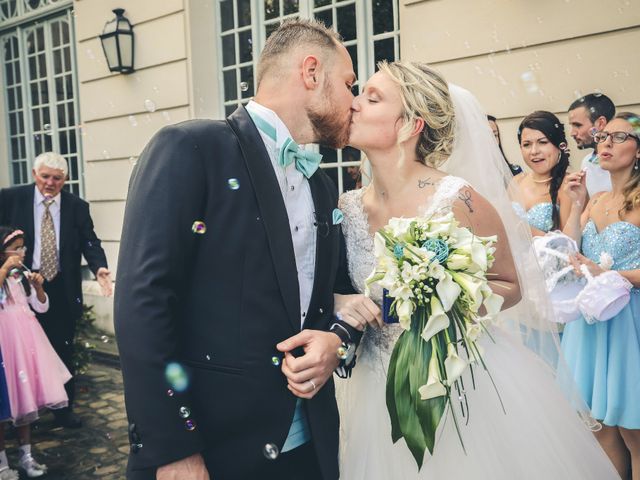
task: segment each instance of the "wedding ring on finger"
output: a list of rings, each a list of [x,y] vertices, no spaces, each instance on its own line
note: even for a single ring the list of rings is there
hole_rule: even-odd
[[[316,384],[314,383],[312,379],[310,379],[309,378],[308,383],[310,383],[312,387],[312,389],[314,392],[317,388]]]

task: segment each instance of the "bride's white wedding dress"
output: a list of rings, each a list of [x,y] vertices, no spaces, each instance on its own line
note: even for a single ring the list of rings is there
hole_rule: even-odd
[[[484,357],[504,404],[506,415],[488,376],[481,368],[475,369],[475,390],[468,372],[463,376],[469,410],[463,418],[460,406],[456,406],[466,452],[462,448],[450,414],[446,414],[436,437],[435,455],[426,459],[420,472],[403,439],[393,444],[391,438],[391,428],[385,402],[386,375],[390,356],[395,342],[402,331],[397,323],[379,329],[367,328],[358,351],[357,364],[350,379],[336,381],[338,403],[341,420],[340,470],[342,480],[475,479],[542,479],[547,480],[588,479],[599,480],[619,478],[602,449],[563,396],[550,368],[504,329],[497,327],[492,331],[496,344],[486,337],[481,343],[485,351]],[[373,240],[362,204],[363,189],[346,193],[340,197],[340,207],[344,214],[343,229],[346,241],[350,277],[358,292],[364,292],[364,282],[375,265]],[[433,196],[426,203],[424,214],[449,210],[465,180],[449,175],[440,181]],[[374,301],[381,305],[381,290],[374,287],[371,294]]]

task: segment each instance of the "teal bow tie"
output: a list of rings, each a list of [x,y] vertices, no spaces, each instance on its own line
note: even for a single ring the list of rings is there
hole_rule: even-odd
[[[278,164],[285,168],[295,162],[296,169],[303,174],[306,178],[310,178],[318,168],[323,155],[314,152],[301,149],[294,140],[288,137],[283,143],[278,152]],[[275,142],[277,143],[276,128],[261,117],[253,112],[249,112],[249,114],[258,128]]]

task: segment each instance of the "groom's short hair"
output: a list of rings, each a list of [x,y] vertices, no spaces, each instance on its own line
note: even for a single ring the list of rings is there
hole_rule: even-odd
[[[317,20],[301,19],[296,18],[284,21],[269,37],[261,53],[257,68],[257,86],[259,86],[266,73],[276,65],[280,59],[289,54],[293,49],[303,45],[319,46],[322,50],[333,53],[337,50],[342,41],[341,35],[327,27]]]

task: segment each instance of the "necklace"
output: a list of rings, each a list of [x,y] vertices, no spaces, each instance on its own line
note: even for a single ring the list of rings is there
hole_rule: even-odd
[[[532,179],[533,182],[536,183],[545,183],[549,182],[552,178],[553,177],[548,177],[548,178],[541,180],[537,180],[533,178]]]
[[[607,202],[607,206],[604,206],[604,210],[605,216],[609,216],[609,213],[612,207],[613,206],[609,206],[609,202]],[[615,199],[615,195],[613,198]]]

